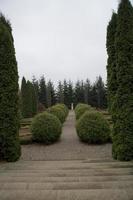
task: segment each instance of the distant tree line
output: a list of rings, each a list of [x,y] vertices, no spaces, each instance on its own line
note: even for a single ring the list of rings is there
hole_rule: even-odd
[[[102,109],[107,107],[106,91],[106,87],[100,75],[92,85],[89,80],[88,78],[86,81],[80,81],[78,80],[74,85],[70,80],[68,81],[64,80],[63,82],[59,81],[57,86],[56,88],[51,80],[50,79],[47,83],[44,76],[40,76],[42,77],[38,80],[37,81],[35,77],[33,77],[32,81],[27,80],[23,77],[21,86],[20,97],[20,105],[22,117],[26,118],[34,116],[37,112],[40,112],[51,106],[56,104],[57,103],[64,103],[70,110],[72,102],[75,107],[78,103],[84,103],[89,104],[94,107]]]

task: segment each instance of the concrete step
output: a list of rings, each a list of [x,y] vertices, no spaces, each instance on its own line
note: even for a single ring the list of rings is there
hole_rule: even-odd
[[[109,189],[83,190],[79,189],[81,190],[30,190],[26,189],[28,190],[7,190],[1,190],[0,193],[0,200],[42,200],[100,200],[132,200],[133,198],[133,190],[131,189],[125,189],[127,190],[121,189]]]
[[[23,182],[15,182],[15,179],[14,182],[10,183],[6,182],[7,183],[0,183],[0,191],[4,189],[10,190],[12,189],[16,190],[21,189],[25,189],[25,190],[29,189],[36,190],[72,190],[77,189],[75,190],[81,189],[85,190],[94,189],[132,189],[133,187],[133,181],[126,180],[122,181],[118,181],[94,182],[62,182],[46,183],[42,183],[34,182],[36,183],[30,182],[31,183]]]
[[[0,173],[0,177],[2,176],[19,177],[27,177],[25,176],[32,177],[73,177],[71,176],[76,177],[80,177],[93,176],[91,175],[96,176],[102,176],[100,175],[107,176],[115,176],[113,175],[118,176],[122,175],[123,176],[128,175],[132,175],[131,172],[127,172],[123,171],[119,172],[109,172],[111,171],[105,172],[100,172],[90,171],[82,172],[84,171],[76,172],[71,172],[71,173],[67,171],[66,173],[66,171],[62,172],[61,171],[55,172],[54,171],[50,173],[44,172],[46,173],[38,171],[34,172],[27,171],[25,174],[25,172],[21,172],[17,171],[19,172],[8,172]]]
[[[6,176],[0,176],[0,183],[10,183],[15,182],[15,183],[19,182],[23,183],[24,182],[29,183],[33,182],[34,183],[45,183],[66,182],[97,182],[120,181],[133,181],[133,176],[129,175],[122,175],[114,176],[116,175],[108,176],[102,176],[104,175],[96,176],[91,176],[93,175],[87,176],[73,176],[73,175],[69,177],[70,176],[61,177],[57,176],[57,177],[33,176],[14,176],[8,176],[4,175]]]
[[[14,163],[0,163],[0,200],[40,200],[92,200],[118,200],[133,200],[133,162],[118,162],[111,160],[103,160],[93,159],[95,160],[89,159],[91,160],[79,160],[57,161],[21,161]]]

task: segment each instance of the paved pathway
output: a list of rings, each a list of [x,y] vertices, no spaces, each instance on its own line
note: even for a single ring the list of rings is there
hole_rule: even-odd
[[[51,146],[39,145],[24,145],[22,149],[22,155],[21,160],[15,163],[0,163],[0,200],[133,200],[133,162],[120,162],[112,160],[111,155],[111,144],[103,145],[85,145],[78,140],[75,129],[75,124],[74,113],[70,112],[67,120],[64,126],[61,141]]]
[[[91,159],[95,158],[104,159],[111,159],[111,144],[99,145],[88,145],[81,142],[80,142],[75,129],[75,116],[74,112],[70,111],[69,115],[64,125],[62,135],[60,141],[54,144],[48,146],[44,145],[37,144],[23,145],[22,150],[22,160],[78,160],[91,158]]]

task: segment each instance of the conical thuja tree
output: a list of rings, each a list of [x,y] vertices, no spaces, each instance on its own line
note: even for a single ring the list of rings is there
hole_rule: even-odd
[[[106,44],[108,56],[107,73],[107,79],[108,95],[108,107],[111,114],[113,109],[112,105],[117,90],[117,86],[116,71],[116,55],[115,44],[115,40],[117,24],[117,14],[113,12],[112,17],[107,28],[107,42]]]
[[[117,89],[114,101],[114,104],[113,115],[115,119],[114,125],[113,136],[113,156],[115,159],[124,160],[132,160],[133,158],[133,8],[129,0],[121,0],[118,10],[117,21],[117,26],[115,42],[116,58],[117,66],[116,64],[117,78]]]
[[[27,112],[26,114],[27,99],[29,99],[27,93],[27,85],[25,77],[22,78],[21,91],[21,109],[22,115],[24,118],[28,116],[26,116]]]
[[[13,40],[11,27],[9,22],[5,19],[3,15],[0,15],[0,141],[1,155],[2,159],[9,161],[14,161],[18,160],[21,154],[21,150],[20,147],[18,129],[19,131],[19,126],[18,105],[18,77],[17,64],[15,54],[14,44]]]

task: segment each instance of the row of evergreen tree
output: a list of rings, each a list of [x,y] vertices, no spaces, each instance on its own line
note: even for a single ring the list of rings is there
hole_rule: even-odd
[[[86,103],[91,105],[97,108],[106,108],[107,104],[106,95],[106,88],[104,83],[100,75],[92,85],[89,80],[88,78],[86,81],[80,81],[78,80],[74,85],[70,80],[68,81],[64,80],[62,83],[60,80],[56,88],[51,80],[50,79],[47,83],[43,75],[38,81],[34,76],[31,83],[28,79],[28,81],[23,77],[21,86],[20,97],[20,102],[22,117],[27,118],[27,117],[31,117],[33,116],[38,112],[57,103],[63,103],[68,106],[69,110],[71,107],[71,103],[75,106],[80,102],[81,103]]]
[[[114,159],[125,160],[133,160],[133,7],[129,0],[121,0],[118,8],[118,12],[113,14],[108,26],[107,31],[107,49],[108,55],[107,76],[108,96],[109,106],[109,110],[112,116],[113,122],[114,123],[113,130],[113,147],[112,151]]]
[[[21,149],[19,139],[19,112],[18,107],[19,109],[18,102],[19,102],[18,95],[18,74],[17,63],[15,54],[14,41],[12,34],[12,28],[10,23],[1,13],[0,16],[0,160],[14,161],[18,160],[21,154]]]

